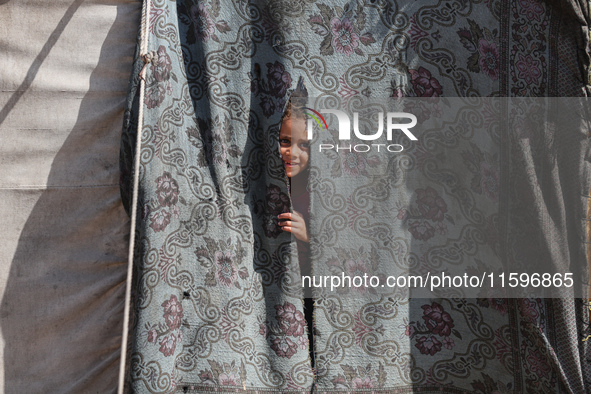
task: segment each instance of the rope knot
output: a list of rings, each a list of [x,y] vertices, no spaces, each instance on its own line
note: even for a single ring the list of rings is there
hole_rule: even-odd
[[[139,76],[140,80],[145,80],[145,73],[147,66],[151,63],[155,65],[159,64],[158,63],[158,55],[157,51],[151,51],[141,56],[142,61],[143,59],[144,65],[140,71]]]
[[[154,63],[152,64],[157,64],[158,62],[158,55],[157,51],[151,51],[142,56],[142,59],[145,64]]]

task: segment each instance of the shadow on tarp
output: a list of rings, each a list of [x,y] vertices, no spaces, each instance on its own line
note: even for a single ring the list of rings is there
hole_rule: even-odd
[[[52,162],[46,189],[42,191],[22,230],[7,282],[0,309],[4,347],[4,392],[113,392],[117,385],[123,316],[129,222],[121,204],[118,180],[119,141],[127,80],[132,54],[122,59],[120,50],[112,50],[121,44],[122,33],[129,38],[129,47],[132,52],[138,24],[130,24],[130,16],[139,21],[139,4],[112,3],[117,7],[117,15],[102,45],[98,64],[90,76],[89,87],[81,101],[76,123]],[[43,63],[82,4],[82,0],[76,0],[70,6],[31,66],[22,84],[0,113],[0,124],[28,90]],[[22,193],[40,193],[36,189]],[[121,68],[114,72],[114,63]]]

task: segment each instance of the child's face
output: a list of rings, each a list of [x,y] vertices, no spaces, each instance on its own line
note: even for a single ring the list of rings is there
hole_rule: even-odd
[[[307,168],[309,159],[309,143],[307,138],[306,123],[304,119],[294,118],[288,118],[283,121],[281,126],[279,139],[281,156],[285,167],[287,176],[290,178],[299,174]]]

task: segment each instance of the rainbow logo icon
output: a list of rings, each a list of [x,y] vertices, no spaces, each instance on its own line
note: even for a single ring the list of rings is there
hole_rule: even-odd
[[[317,123],[322,130],[322,125],[320,121],[321,119],[324,124],[326,130],[328,130],[328,127],[326,122],[323,116],[318,112],[308,107],[304,107],[304,109],[313,112],[311,113],[305,112],[305,115],[307,115],[313,118]]]

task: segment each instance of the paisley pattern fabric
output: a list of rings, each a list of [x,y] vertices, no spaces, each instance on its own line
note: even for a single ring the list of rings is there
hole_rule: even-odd
[[[122,145],[122,194],[128,202],[138,108],[143,105],[144,118],[141,127],[141,155],[131,355],[129,361],[128,389],[133,392],[312,392],[442,392],[455,393],[584,392],[591,387],[590,342],[582,341],[590,332],[587,302],[575,299],[445,298],[417,299],[367,293],[327,294],[316,299],[316,372],[311,369],[295,243],[278,226],[277,215],[290,209],[289,193],[277,147],[280,121],[290,91],[302,76],[311,96],[327,95],[343,100],[359,97],[491,97],[586,96],[588,92],[589,57],[587,53],[589,12],[586,2],[524,0],[332,1],[152,0],[148,44],[155,57],[147,69],[145,99],[139,103],[137,76],[132,81]],[[445,189],[436,184],[417,190],[414,207],[397,211],[398,220],[420,215],[421,221],[411,221],[405,235],[421,241],[443,231],[450,210]],[[465,158],[480,168],[476,175],[488,178],[489,183],[479,181],[471,192],[493,200],[499,196],[490,182],[496,176],[484,156],[473,150]],[[364,250],[341,250],[341,272],[364,272]],[[363,171],[363,165],[352,169],[342,166],[340,172]],[[482,222],[494,232],[495,218]],[[137,59],[134,77],[143,65]],[[363,208],[348,200],[352,210]]]

